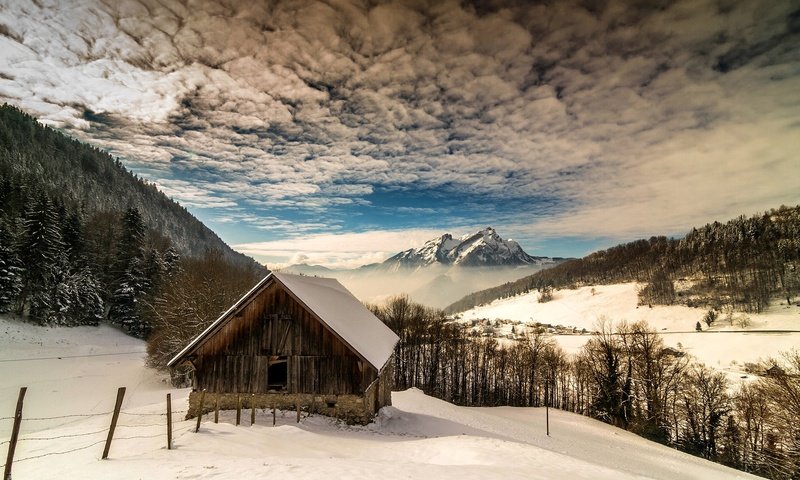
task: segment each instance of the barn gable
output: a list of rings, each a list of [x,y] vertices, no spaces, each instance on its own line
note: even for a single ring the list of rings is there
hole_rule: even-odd
[[[277,284],[356,355],[367,362],[378,372],[382,369],[391,356],[398,337],[335,279],[311,277],[272,272],[231,307],[171,360],[167,365],[173,367],[189,359],[214,337],[224,331],[230,340],[232,332],[247,328],[252,331],[254,321],[263,320],[264,315],[276,315],[280,316],[281,312],[269,312],[263,311],[267,302],[263,297],[268,288]]]

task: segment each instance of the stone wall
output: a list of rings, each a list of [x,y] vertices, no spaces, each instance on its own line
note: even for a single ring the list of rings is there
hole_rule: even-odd
[[[296,410],[298,401],[302,411],[338,418],[350,424],[359,424],[366,425],[374,419],[374,400],[370,403],[370,392],[364,395],[324,395],[308,394],[264,393],[260,394],[212,393],[206,392],[203,404],[203,413],[213,412],[217,401],[221,410],[235,410],[237,406],[237,398],[241,398],[242,409],[250,409],[253,403],[257,409],[270,409],[274,407],[281,410]],[[195,418],[199,410],[202,392],[198,391],[192,391],[189,397],[189,411],[185,419]]]

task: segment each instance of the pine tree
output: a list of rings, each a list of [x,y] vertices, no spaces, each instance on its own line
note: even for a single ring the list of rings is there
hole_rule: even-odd
[[[76,269],[80,267],[85,263],[84,254],[85,247],[83,236],[83,227],[80,216],[77,212],[71,212],[66,214],[61,220],[61,230],[63,240],[70,264]]]
[[[22,270],[20,266],[20,261],[16,247],[16,238],[11,230],[7,221],[4,217],[0,217],[0,312],[7,312],[11,310],[13,305],[21,291],[22,281]]]
[[[88,268],[82,270],[76,274],[76,291],[79,302],[77,311],[73,312],[74,317],[83,325],[98,325],[103,318],[104,312],[104,303],[101,295],[102,287],[92,273]]]
[[[22,251],[23,262],[23,286],[18,305],[18,312],[23,314],[27,305],[31,317],[46,323],[53,312],[59,310],[64,306],[58,304],[56,292],[59,276],[63,274],[66,262],[63,242],[52,203],[47,197],[41,196],[27,213],[24,223],[25,231],[24,247]]]
[[[141,260],[144,254],[146,227],[142,219],[140,212],[135,208],[128,208],[122,218],[122,230],[118,245],[115,266],[115,270],[121,280],[135,260]]]
[[[143,275],[138,260],[134,260],[132,265],[125,274],[119,285],[113,294],[113,303],[110,311],[109,316],[113,321],[121,326],[131,335],[140,338],[146,338],[151,329],[150,325],[141,316],[138,308],[139,298],[144,292]]]
[[[109,318],[112,322],[120,325],[132,335],[143,338],[148,334],[150,329],[145,320],[140,317],[137,306],[139,297],[148,290],[149,285],[144,270],[144,253],[146,228],[139,212],[136,208],[129,208],[122,217],[122,232],[117,247],[117,253],[113,269],[115,277],[111,290]]]

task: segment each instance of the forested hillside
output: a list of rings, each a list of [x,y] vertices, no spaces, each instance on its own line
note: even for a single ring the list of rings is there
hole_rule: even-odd
[[[638,281],[644,284],[640,297],[641,303],[658,304],[686,303],[690,305],[717,308],[726,306],[750,312],[760,312],[767,304],[771,296],[780,295],[790,303],[800,290],[800,206],[782,207],[751,217],[742,216],[725,223],[715,222],[693,230],[682,238],[653,237],[648,240],[638,240],[593,253],[583,258],[568,261],[516,281],[471,294],[447,307],[446,312],[457,313],[491,301],[537,290],[546,291],[550,288]],[[675,286],[678,280],[690,280],[688,289],[682,290]]]
[[[192,256],[200,255],[208,249],[219,250],[231,261],[245,267],[254,265],[254,260],[231,249],[212,231],[179,204],[169,198],[154,185],[134,175],[108,153],[66,136],[54,129],[41,125],[33,118],[15,107],[5,104],[0,109],[0,178],[2,182],[4,211],[9,207],[22,210],[38,195],[43,194],[62,203],[66,209],[73,210],[87,217],[100,212],[120,212],[132,207],[138,210],[146,226],[170,239],[175,249],[182,254]]]
[[[215,282],[214,294],[204,297],[206,315],[211,316],[222,311],[267,271],[251,259],[232,250],[204,225],[155,187],[134,176],[108,154],[41,125],[18,109],[6,105],[0,108],[0,312],[14,312],[37,322],[50,325],[83,325],[108,320],[135,336],[145,338],[165,324],[167,314],[164,300],[181,282],[186,283],[186,269],[214,265],[205,282]],[[171,309],[182,309],[180,315],[195,315],[195,299],[186,297],[169,304]],[[212,272],[228,270],[234,273],[216,279]]]

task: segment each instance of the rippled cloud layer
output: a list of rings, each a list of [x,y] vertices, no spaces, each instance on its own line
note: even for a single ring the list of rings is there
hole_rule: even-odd
[[[542,238],[631,238],[641,235],[679,233],[693,225],[800,201],[797,156],[800,134],[800,11],[796,2],[717,0],[665,2],[579,1],[538,2],[186,1],[0,1],[0,97],[85,140],[110,150],[138,173],[155,182],[234,243],[269,242],[314,234],[344,239],[343,233],[421,228],[434,230],[491,224],[533,247]]]

